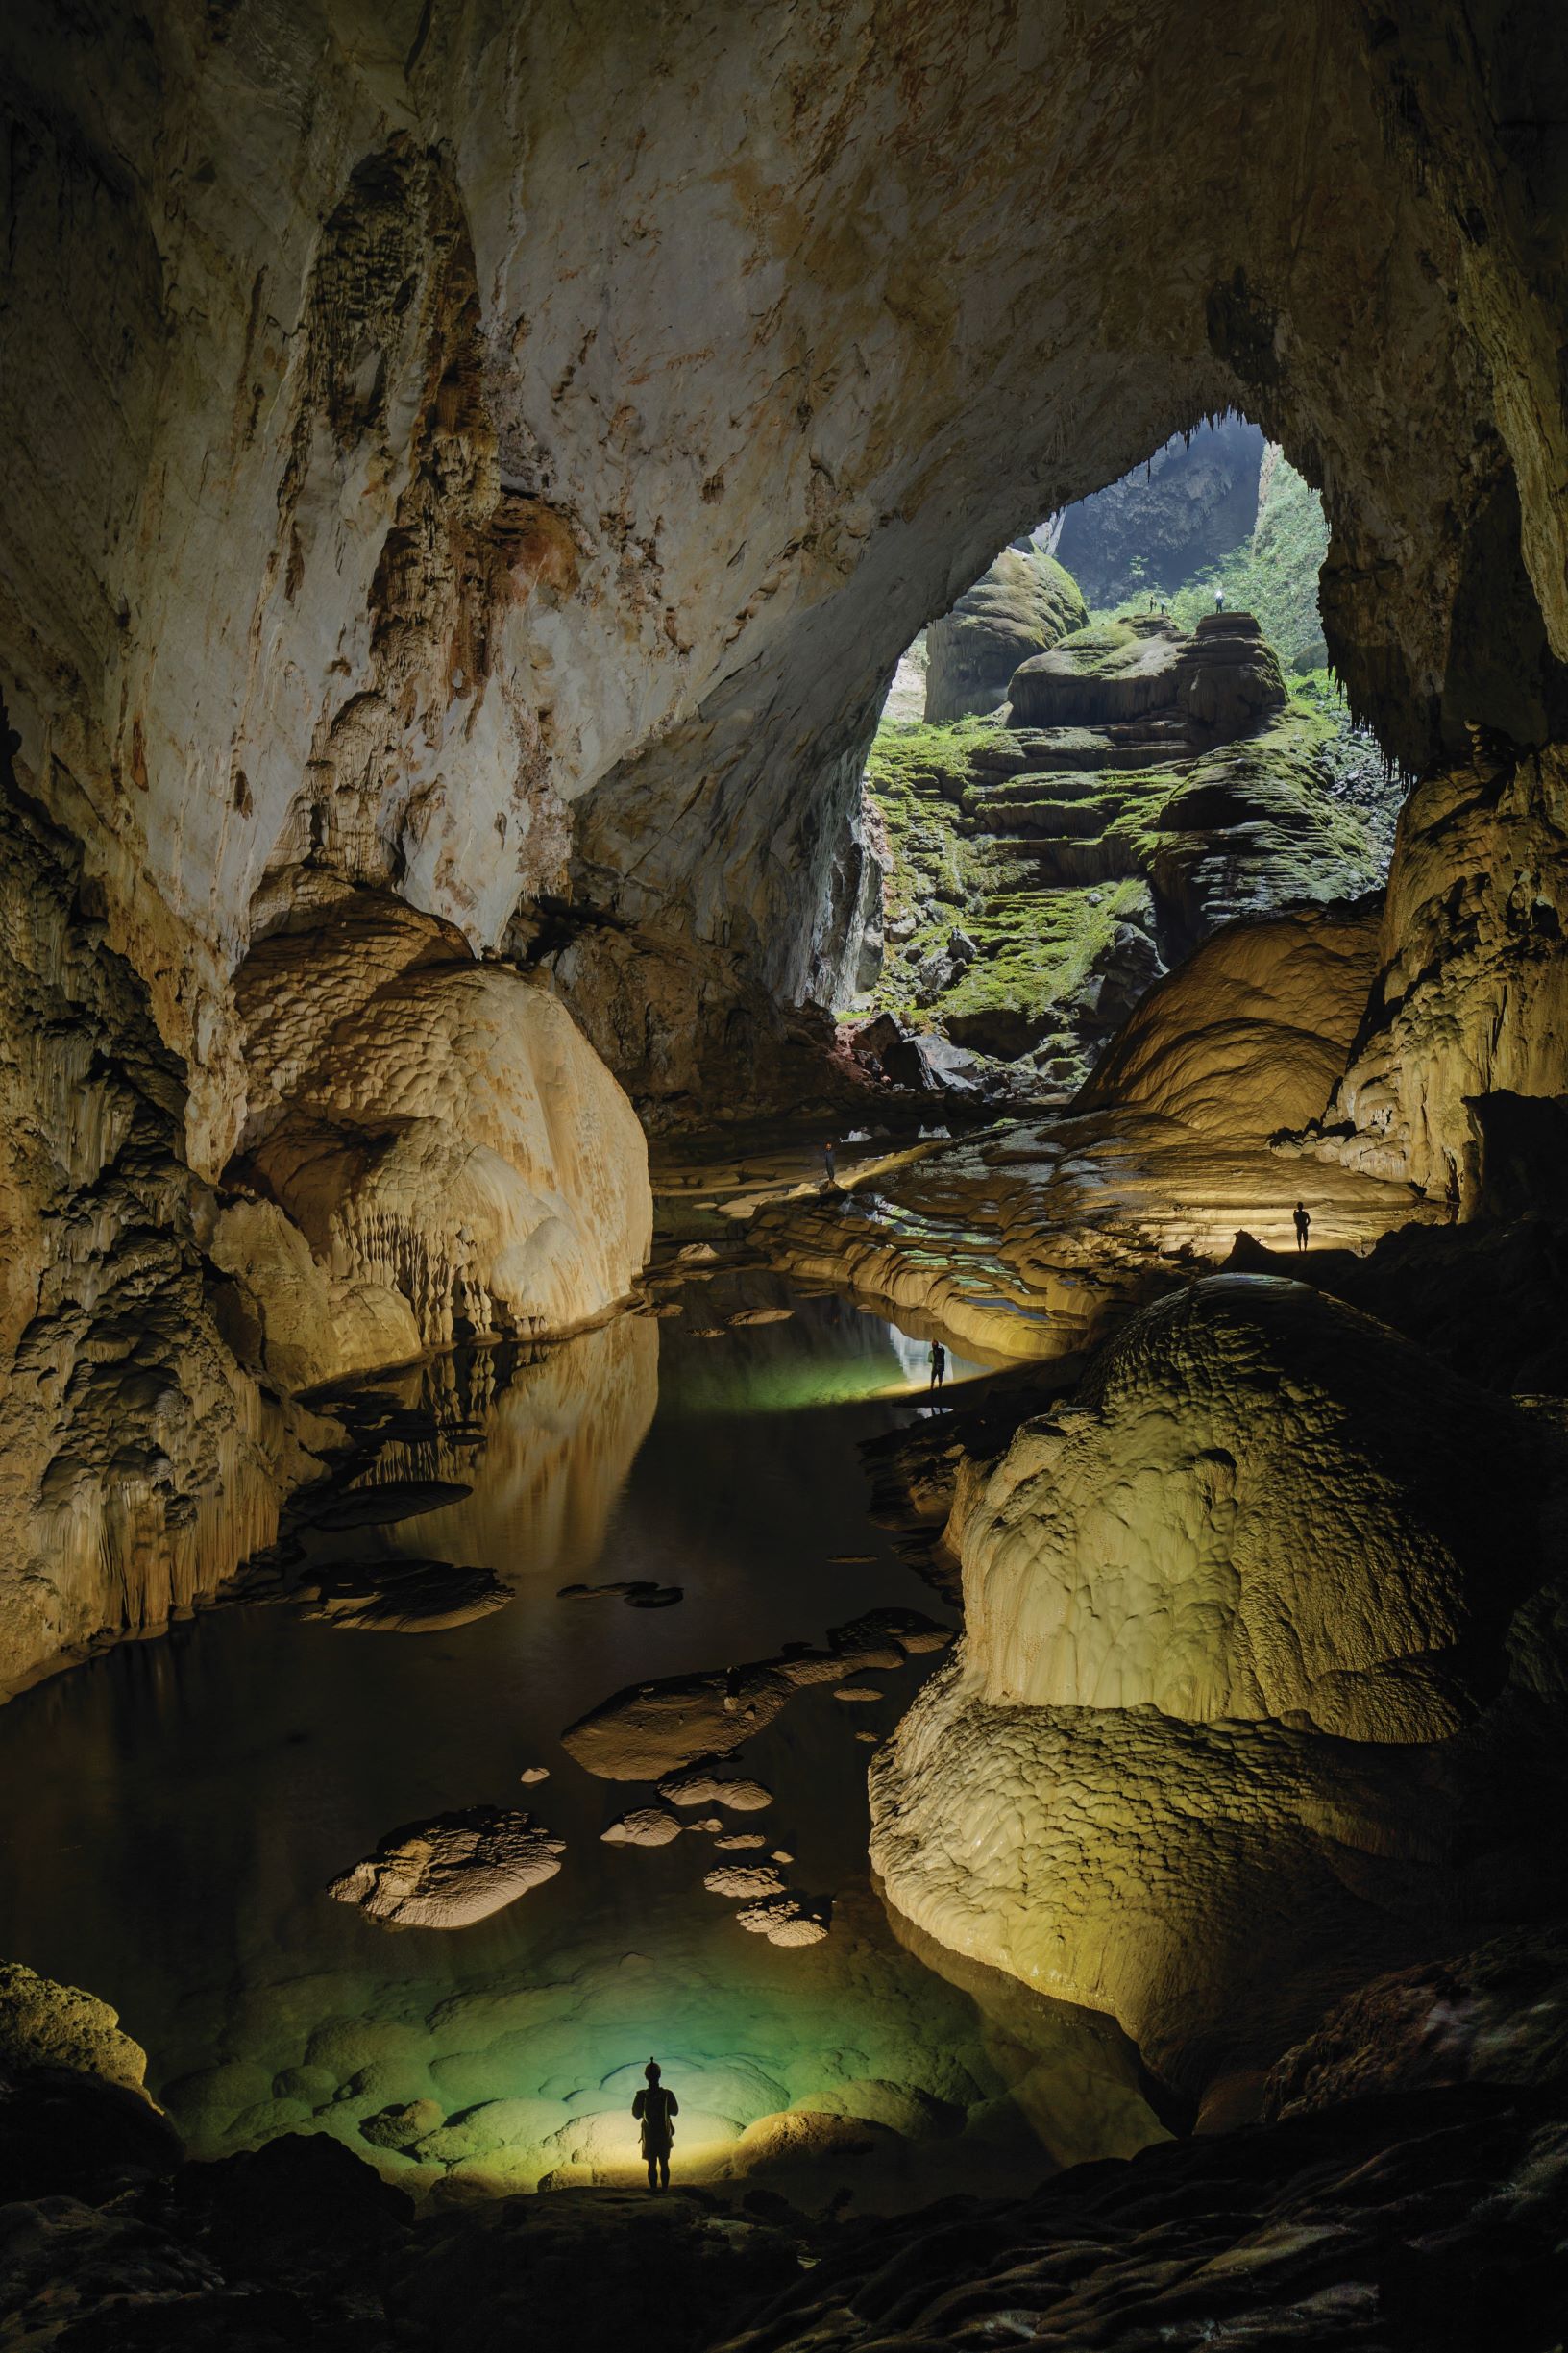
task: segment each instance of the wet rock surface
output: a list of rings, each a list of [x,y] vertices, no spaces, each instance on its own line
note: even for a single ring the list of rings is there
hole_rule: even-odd
[[[894,1902],[947,1944],[1071,1998],[1110,2006],[1167,2079],[1198,2091],[1273,2057],[1338,1988],[1436,1949],[1468,1909],[1520,1917],[1562,1895],[1555,1857],[1521,1846],[1516,1826],[1560,1779],[1561,1438],[1554,1424],[1440,1374],[1421,1353],[1292,1286],[1224,1278],[1141,1313],[1099,1358],[1072,1402],[1022,1425],[999,1465],[979,1464],[956,1485],[968,1631],[957,1660],[925,1688],[872,1766],[873,1858]],[[1209,1419],[1210,1380],[1237,1341],[1251,1365],[1228,1434]],[[1250,1694],[1228,1678],[1242,1626],[1264,1678]],[[1393,1549],[1360,1601],[1359,1580],[1384,1545]],[[1286,1530],[1305,1510],[1311,1534]]]
[[[388,1927],[462,1928],[492,1914],[555,1875],[564,1845],[524,1811],[478,1806],[389,1832],[373,1854],[332,1882],[328,1893]]]

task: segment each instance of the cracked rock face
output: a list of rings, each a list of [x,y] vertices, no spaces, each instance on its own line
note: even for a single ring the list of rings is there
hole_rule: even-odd
[[[924,1690],[871,1766],[873,1859],[894,1906],[943,1944],[1065,1998],[1111,2011],[1166,2079],[1193,2093],[1277,2057],[1342,1989],[1435,1950],[1471,1907],[1527,1916],[1562,1873],[1519,1823],[1543,1820],[1537,1776],[1560,1780],[1560,1573],[1549,1505],[1553,1437],[1510,1405],[1455,1380],[1382,1327],[1285,1283],[1220,1277],[1138,1316],[1098,1360],[1079,1408],[1023,1427],[998,1468],[959,1499],[968,1631],[963,1651]]]

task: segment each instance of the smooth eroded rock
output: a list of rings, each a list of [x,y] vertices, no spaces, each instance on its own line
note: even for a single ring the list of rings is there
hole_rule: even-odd
[[[552,1836],[527,1812],[478,1805],[389,1832],[371,1855],[331,1884],[328,1892],[339,1900],[357,1904],[369,1917],[389,1927],[461,1928],[489,1916],[558,1874],[565,1842]]]

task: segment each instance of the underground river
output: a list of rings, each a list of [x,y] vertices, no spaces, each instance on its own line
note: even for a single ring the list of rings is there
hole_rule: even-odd
[[[604,1845],[601,1831],[652,1790],[594,1777],[561,1750],[562,1728],[626,1684],[766,1657],[878,1607],[953,1618],[871,1521],[859,1443],[922,1410],[927,1344],[834,1300],[797,1298],[765,1283],[771,1322],[717,1322],[709,1291],[694,1286],[679,1317],[628,1316],[538,1353],[474,1348],[378,1387],[441,1434],[389,1441],[359,1481],[445,1478],[473,1492],[423,1516],[307,1539],[317,1553],[364,1561],[398,1552],[493,1570],[512,1598],[474,1622],[415,1634],[336,1627],[280,1603],[228,1604],[151,1643],[125,1645],[24,1695],[0,1713],[0,1767],[26,1797],[0,1823],[7,1953],[111,2000],[150,2056],[149,2080],[198,2156],[256,2145],[283,2130],[329,2131],[412,2189],[478,2194],[634,2176],[633,2092],[652,2052],[681,2102],[675,2179],[740,2175],[816,2206],[838,2194],[884,2207],[965,2188],[1017,2188],[1058,2163],[1130,2150],[1160,2135],[1128,2049],[1109,2024],[917,1957],[886,1914],[867,1871],[866,1762],[937,1657],[856,1679],[883,1696],[847,1706],[825,1685],[803,1689],[734,1759],[774,1801],[723,1830],[757,1830],[831,1924],[822,1943],[776,1948],[704,1886],[716,1834],[688,1830],[657,1850]],[[324,1891],[390,1829],[476,1803],[527,1806],[566,1845],[558,1875],[488,1919],[459,1930],[387,1929]],[[559,1589],[620,1581],[681,1591],[662,1607]]]

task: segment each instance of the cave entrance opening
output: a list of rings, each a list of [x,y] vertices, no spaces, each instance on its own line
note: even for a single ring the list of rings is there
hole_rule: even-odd
[[[869,1049],[917,1054],[933,1081],[1020,1104],[1067,1101],[1144,992],[1222,923],[1302,901],[1357,898],[1384,881],[1400,791],[1372,734],[1356,725],[1329,665],[1316,592],[1330,534],[1318,494],[1255,423],[1233,411],[1167,440],[1116,481],[1041,520],[1003,548],[975,585],[919,633],[894,672],[867,763],[860,818],[881,870],[881,927],[862,960],[849,1019],[873,1023]]]

